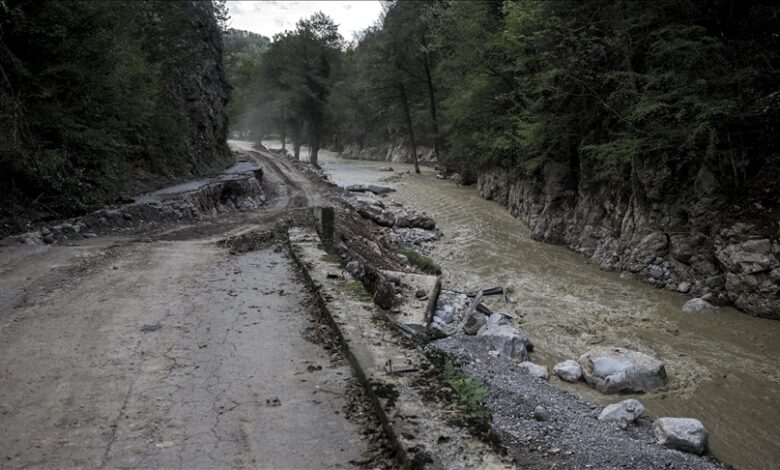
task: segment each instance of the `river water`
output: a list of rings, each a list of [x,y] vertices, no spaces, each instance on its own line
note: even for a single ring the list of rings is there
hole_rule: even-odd
[[[595,344],[620,346],[652,354],[665,362],[670,381],[665,391],[642,395],[603,396],[583,384],[569,384],[552,377],[552,383],[594,402],[606,405],[631,396],[641,400],[652,418],[664,416],[694,417],[702,421],[709,431],[711,452],[720,460],[741,469],[780,469],[780,322],[751,317],[727,307],[715,315],[687,314],[680,309],[689,297],[659,289],[613,272],[606,272],[566,248],[532,240],[528,229],[497,203],[482,199],[472,187],[461,187],[450,181],[437,180],[432,170],[424,169],[422,175],[406,174],[397,182],[386,182],[388,176],[411,171],[411,165],[341,159],[335,152],[322,151],[319,158],[324,169],[337,184],[376,183],[397,188],[389,198],[425,211],[434,218],[443,235],[432,255],[444,270],[444,286],[466,291],[495,286],[512,287],[515,302],[507,309],[518,315],[517,326],[528,332],[536,346],[531,359],[551,368],[559,360],[578,357]],[[395,173],[379,172],[378,168],[392,165]],[[275,148],[274,142],[263,142]]]

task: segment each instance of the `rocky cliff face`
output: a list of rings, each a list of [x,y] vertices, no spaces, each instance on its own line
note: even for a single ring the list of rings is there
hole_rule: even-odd
[[[178,70],[176,79],[171,81],[170,92],[172,96],[178,103],[176,107],[180,110],[181,119],[187,122],[188,136],[184,139],[193,174],[199,174],[226,166],[230,159],[230,152],[226,143],[228,128],[226,106],[230,97],[230,88],[226,78],[222,59],[223,53],[223,39],[210,2],[193,2],[184,4],[191,9],[193,33],[198,41],[198,52],[194,55],[197,58]]]
[[[412,161],[408,144],[404,140],[400,139],[396,141],[384,143],[376,146],[367,146],[362,148],[356,144],[347,145],[341,152],[344,157],[350,159],[394,162],[397,163],[411,163]],[[432,148],[423,146],[417,146],[417,150],[420,163],[435,163],[436,159]]]
[[[538,178],[512,178],[504,171],[487,171],[479,176],[477,186],[482,196],[499,202],[530,227],[535,239],[565,245],[589,258],[604,269],[627,271],[656,286],[706,298],[715,304],[732,305],[750,314],[780,320],[780,245],[777,234],[777,225],[758,225],[756,220],[731,221],[723,215],[733,207],[724,207],[712,174],[704,166],[696,175],[693,183],[684,188],[676,188],[667,168],[645,168],[636,172],[631,181],[621,186],[587,189],[581,184],[574,190],[567,166],[548,163]]]

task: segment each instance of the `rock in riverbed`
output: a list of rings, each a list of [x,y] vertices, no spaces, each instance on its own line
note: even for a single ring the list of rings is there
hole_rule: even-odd
[[[702,298],[694,298],[685,303],[682,309],[684,312],[691,313],[695,313],[714,314],[718,312],[719,308],[711,304]]]
[[[708,434],[702,423],[696,419],[688,418],[659,418],[654,423],[653,430],[659,444],[671,448],[700,455],[706,451]]]
[[[570,382],[576,382],[582,379],[582,370],[580,364],[574,360],[566,360],[555,365],[553,370],[556,375],[563,380]]]
[[[518,364],[518,368],[526,371],[530,375],[541,379],[548,380],[549,378],[549,372],[547,368],[529,361],[525,361]]]
[[[370,192],[378,195],[393,192],[395,192],[395,189],[388,187],[370,184],[368,185],[358,184],[356,185],[350,185],[346,186],[345,190],[352,192]]]
[[[667,378],[665,367],[663,363],[645,354],[617,347],[596,347],[581,356],[579,362],[586,381],[590,386],[605,394],[611,394],[625,392],[647,392],[657,390],[665,387]]]
[[[503,356],[507,358],[516,358],[522,361],[528,361],[528,350],[532,348],[532,343],[526,334],[508,324],[502,324],[492,318],[499,316],[494,314],[489,317],[487,323],[477,332],[477,336],[492,349],[496,350]]]
[[[467,321],[463,327],[463,332],[468,335],[476,335],[479,331],[486,323],[486,316],[479,312],[475,312]]]
[[[634,399],[628,399],[617,403],[606,406],[599,415],[598,419],[602,421],[623,421],[627,423],[632,423],[644,414],[645,410],[644,406],[638,401]]]

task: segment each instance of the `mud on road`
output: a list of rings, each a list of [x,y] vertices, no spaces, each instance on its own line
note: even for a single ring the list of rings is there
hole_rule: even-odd
[[[44,245],[9,244],[0,249],[0,425],[4,430],[0,453],[5,468],[51,467],[282,468],[341,468],[371,461],[372,448],[382,443],[369,418],[355,404],[352,371],[333,348],[311,339],[318,327],[308,297],[285,251],[272,246],[235,255],[214,242],[232,235],[267,229],[296,209],[323,201],[328,189],[283,166],[290,163],[251,154],[266,169],[263,184],[269,195],[264,206],[258,210],[228,213],[188,223],[168,221],[150,226],[138,226],[115,235]]]

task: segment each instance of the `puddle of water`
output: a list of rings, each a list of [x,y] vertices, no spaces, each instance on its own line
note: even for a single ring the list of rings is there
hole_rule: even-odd
[[[444,285],[467,290],[498,285],[513,288],[516,302],[507,309],[519,316],[518,325],[530,334],[536,346],[532,359],[550,367],[562,359],[578,357],[595,344],[622,346],[650,353],[665,361],[670,382],[666,391],[634,396],[642,401],[652,417],[679,416],[699,418],[709,430],[711,451],[718,459],[742,469],[775,469],[780,459],[780,322],[751,317],[728,307],[716,315],[685,314],[681,309],[688,297],[662,290],[615,273],[602,271],[583,257],[563,247],[532,241],[529,230],[497,203],[482,199],[474,189],[435,179],[432,169],[425,169],[422,175],[407,175],[398,183],[383,182],[389,175],[412,171],[412,165],[340,159],[335,152],[322,151],[319,158],[323,167],[338,184],[376,183],[397,188],[390,198],[425,211],[434,218],[444,234],[433,255],[445,270]],[[616,403],[627,396],[602,396],[583,384],[569,384],[555,380],[561,387],[600,404]],[[377,171],[383,166],[394,166],[395,173]]]

